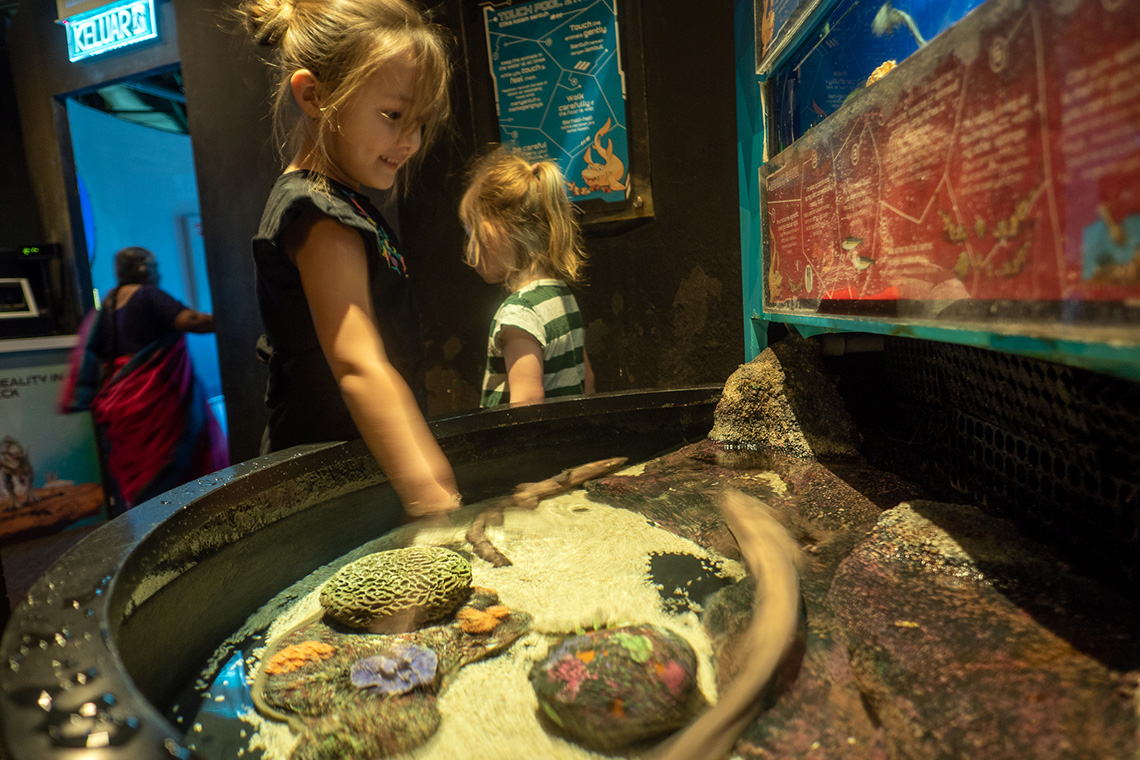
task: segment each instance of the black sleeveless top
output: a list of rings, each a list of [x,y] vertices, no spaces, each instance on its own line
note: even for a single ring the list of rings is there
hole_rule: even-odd
[[[312,208],[358,231],[365,245],[373,313],[389,361],[410,386],[422,411],[425,407],[422,377],[423,347],[419,317],[394,232],[388,226],[377,208],[364,196],[329,178],[329,193],[311,189],[308,171],[292,171],[278,178],[267,201],[257,236],[253,240],[253,255],[257,273],[256,290],[267,346],[259,345],[259,353],[267,354],[270,373],[265,400],[271,412],[263,449],[272,452],[300,444],[360,438],[318,341],[297,268],[290,260],[282,244],[284,232],[302,213]]]

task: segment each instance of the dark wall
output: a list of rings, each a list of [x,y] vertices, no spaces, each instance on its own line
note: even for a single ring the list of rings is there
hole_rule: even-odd
[[[743,359],[736,155],[732,3],[634,0],[645,4],[642,39],[626,39],[625,56],[643,56],[655,218],[627,231],[588,237],[590,282],[579,299],[588,325],[587,346],[595,364],[599,391],[658,388],[723,381]],[[33,183],[46,237],[72,247],[71,204],[64,165],[70,152],[56,137],[54,96],[177,61],[179,49],[197,171],[208,267],[215,305],[223,388],[226,398],[234,460],[255,457],[263,425],[264,368],[253,358],[259,328],[248,245],[279,163],[270,140],[268,76],[226,14],[233,0],[173,0],[158,4],[162,22],[177,20],[178,39],[85,67],[67,63],[61,27],[52,23],[51,3],[25,1],[9,34],[29,167],[40,179]],[[430,413],[438,415],[475,407],[483,368],[487,324],[503,293],[483,283],[462,261],[463,233],[456,214],[466,164],[477,149],[468,82],[490,76],[463,66],[462,0],[442,0],[437,20],[457,30],[456,113],[451,134],[435,146],[398,206],[401,237],[425,315]]]
[[[281,167],[272,140],[272,130],[268,115],[269,78],[267,68],[256,57],[245,37],[225,11],[235,3],[219,0],[177,2],[179,38],[183,51],[182,70],[199,190],[199,200],[207,262],[214,307],[222,385],[227,407],[231,456],[236,462],[257,456],[266,417],[264,406],[266,367],[256,359],[255,344],[262,330],[254,294],[254,272],[249,242],[257,231],[263,204]]]
[[[39,241],[40,225],[38,208],[30,191],[31,185],[18,115],[17,103],[6,39],[0,39],[0,145],[4,146],[0,153],[0,177],[5,178],[0,184],[0,208],[3,212],[0,216],[0,247],[19,246]],[[7,21],[0,18],[0,30],[7,30]]]
[[[602,368],[598,379],[603,389],[667,387],[723,381],[744,361],[744,344],[739,315],[742,311],[732,3],[646,0],[642,14],[645,74],[655,216],[651,223],[623,235],[591,241],[594,289],[583,305],[590,315],[589,340]]]
[[[641,37],[625,38],[627,67],[643,55],[655,217],[616,234],[588,234],[589,282],[579,299],[587,325],[587,348],[593,360],[600,391],[671,387],[722,381],[744,360],[741,314],[739,202],[737,198],[733,13],[732,3],[695,3],[683,0],[642,0]],[[456,216],[465,165],[474,151],[481,102],[470,103],[471,91],[483,94],[487,71],[460,71],[454,135],[434,151],[400,210],[403,240],[419,267],[428,332],[430,338],[428,386],[436,412],[462,409],[476,404],[485,355],[486,329],[501,294],[460,263],[464,234]],[[450,1],[443,21],[454,28],[461,27],[459,0]],[[484,39],[459,39],[459,57],[464,47],[485,47]]]

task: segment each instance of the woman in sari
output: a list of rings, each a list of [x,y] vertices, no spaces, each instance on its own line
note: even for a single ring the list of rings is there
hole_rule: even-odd
[[[158,271],[154,255],[143,247],[128,247],[115,254],[115,270],[118,286],[107,293],[102,307],[86,318],[72,362],[71,380],[64,389],[63,411],[91,411],[103,445],[108,469],[123,507],[111,509],[114,514],[203,475],[229,466],[227,445],[219,425],[209,407],[201,382],[195,377],[184,334],[188,332],[213,332],[213,315],[190,309],[158,287]]]

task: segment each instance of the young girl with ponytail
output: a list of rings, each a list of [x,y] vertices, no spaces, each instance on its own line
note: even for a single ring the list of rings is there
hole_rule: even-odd
[[[503,285],[510,293],[497,310],[491,325],[481,399],[483,408],[503,403],[530,404],[548,398],[594,392],[594,377],[584,344],[584,322],[569,284],[583,280],[585,258],[573,209],[566,193],[564,176],[551,160],[532,163],[516,150],[500,147],[476,163],[460,206],[460,215],[468,232],[466,260],[487,283]]]

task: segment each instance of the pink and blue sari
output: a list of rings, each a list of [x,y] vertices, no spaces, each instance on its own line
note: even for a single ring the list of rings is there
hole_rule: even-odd
[[[105,361],[93,350],[103,312],[98,310],[87,317],[72,355],[70,376],[61,394],[60,407],[63,412],[90,411],[102,439],[107,468],[127,509],[157,495],[229,465],[226,439],[208,404],[201,382],[195,377],[184,334],[173,332],[131,356]]]

